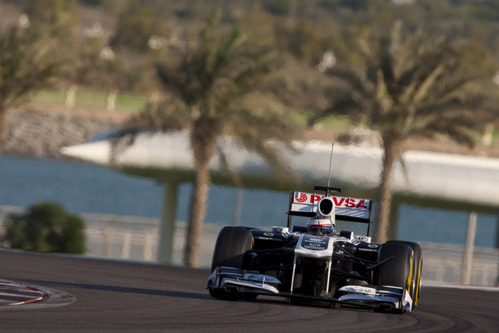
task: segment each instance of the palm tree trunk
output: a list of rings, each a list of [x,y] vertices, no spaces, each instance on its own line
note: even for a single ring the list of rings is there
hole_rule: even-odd
[[[199,125],[200,121],[196,127],[191,133],[191,144],[196,172],[191,197],[189,211],[189,220],[184,251],[184,262],[187,267],[198,267],[198,254],[200,247],[203,224],[206,213],[207,200],[210,181],[209,163],[213,154],[216,141],[216,134],[210,131],[209,126],[203,125]]]
[[[189,220],[184,251],[184,262],[187,267],[198,267],[198,254],[200,247],[203,224],[206,213],[206,207],[210,180],[209,165],[209,160],[199,163],[197,168],[190,200],[189,216]]]
[[[382,243],[388,241],[388,234],[390,227],[390,221],[392,198],[392,181],[395,162],[400,152],[400,144],[395,141],[383,139],[384,152],[382,169],[379,192],[378,195],[378,204],[377,221],[374,236],[374,241]]]

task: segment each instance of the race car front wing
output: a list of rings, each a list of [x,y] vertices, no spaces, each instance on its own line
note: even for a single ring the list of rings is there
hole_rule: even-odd
[[[382,286],[377,288],[364,286],[348,285],[339,289],[339,293],[345,293],[336,300],[343,305],[346,305],[362,307],[374,307],[374,308],[386,311],[397,310],[401,312],[410,312],[412,309],[412,300],[408,292],[404,288],[389,286]]]
[[[221,266],[215,269],[210,276],[208,282],[208,288],[219,289],[231,289],[240,292],[287,297],[298,297],[305,296],[305,298],[329,302],[334,305],[368,308],[372,308],[384,311],[389,311],[408,312],[412,310],[412,300],[408,292],[404,288],[389,286],[373,287],[353,285],[342,286],[337,292],[341,295],[337,298],[327,297],[313,297],[292,293],[280,292],[278,288],[281,283],[278,279],[272,276],[253,272],[246,272],[237,268]]]
[[[280,293],[277,287],[281,282],[276,278],[272,276],[257,273],[245,272],[239,269],[230,267],[222,266],[214,270],[210,276],[208,283],[208,288],[218,288],[225,289],[229,288],[238,289],[238,291],[242,291],[257,292],[263,294],[272,294],[276,295]]]

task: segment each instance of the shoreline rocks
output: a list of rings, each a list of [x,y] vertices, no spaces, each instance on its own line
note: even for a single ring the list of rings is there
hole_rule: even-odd
[[[32,157],[46,159],[68,159],[59,153],[62,147],[78,144],[86,142],[96,135],[111,129],[118,128],[122,122],[122,117],[98,116],[69,111],[65,112],[49,112],[31,109],[25,109],[23,110],[12,110],[8,112],[6,116],[3,136],[1,144],[1,153],[11,155]]]

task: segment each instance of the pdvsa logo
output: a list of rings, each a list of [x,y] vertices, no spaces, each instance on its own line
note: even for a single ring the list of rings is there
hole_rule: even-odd
[[[308,197],[306,193],[298,192],[296,193],[295,194],[295,201],[298,202],[303,203],[307,201]]]

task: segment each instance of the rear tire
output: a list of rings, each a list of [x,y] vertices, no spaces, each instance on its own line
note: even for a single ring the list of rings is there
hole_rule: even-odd
[[[245,254],[253,246],[253,235],[249,229],[244,227],[224,227],[220,232],[217,239],[213,256],[211,269],[212,271],[221,266],[225,266],[243,269],[244,265]],[[226,300],[235,300],[247,296],[239,293],[235,290],[230,290],[214,288],[209,288],[210,295],[215,298]],[[253,295],[248,295],[251,299]]]

